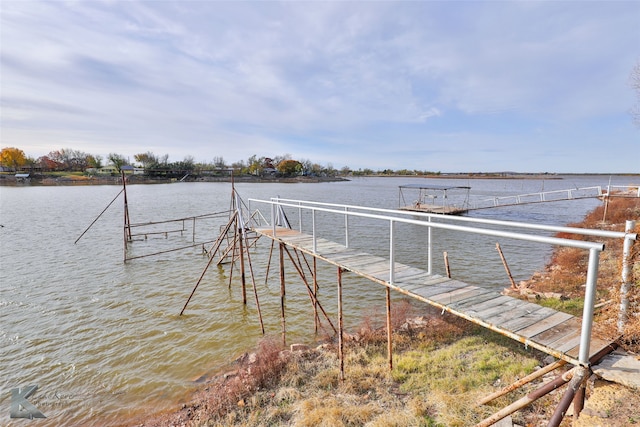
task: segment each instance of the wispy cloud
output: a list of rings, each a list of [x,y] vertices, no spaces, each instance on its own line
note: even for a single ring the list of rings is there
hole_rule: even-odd
[[[84,150],[103,155],[113,150],[129,155],[150,150],[178,159],[191,154],[199,161],[221,156],[233,161],[257,155],[283,154],[355,167],[410,168],[438,170],[475,170],[482,158],[483,169],[548,170],[555,160],[539,154],[560,146],[575,153],[575,164],[555,163],[557,171],[634,171],[638,166],[631,161],[602,165],[595,152],[580,147],[604,144],[621,152],[637,146],[640,136],[626,113],[635,100],[627,84],[629,72],[640,57],[640,2],[196,2],[5,2],[1,9],[2,146],[17,145],[33,156],[76,143]],[[616,141],[606,139],[615,127]],[[485,160],[485,150],[495,150]],[[446,153],[455,152],[455,162]]]

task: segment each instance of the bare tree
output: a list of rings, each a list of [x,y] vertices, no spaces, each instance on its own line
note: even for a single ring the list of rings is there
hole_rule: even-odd
[[[117,170],[119,174],[120,173],[122,166],[128,164],[128,160],[125,156],[115,153],[109,153],[107,158],[116,169]]]

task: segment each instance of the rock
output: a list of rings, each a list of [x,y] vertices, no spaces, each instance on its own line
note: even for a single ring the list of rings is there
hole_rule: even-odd
[[[511,427],[513,426],[513,422],[511,416],[508,416],[495,423],[492,427]]]
[[[308,345],[302,344],[291,344],[290,349],[291,352],[298,352],[307,351],[310,349]]]
[[[257,354],[255,353],[250,353],[248,357],[248,364],[255,364],[257,361]]]
[[[223,377],[226,380],[230,378],[236,377],[238,375],[238,371],[236,369],[235,371],[231,371],[224,374]]]
[[[640,391],[640,361],[634,356],[618,350],[604,357],[598,364],[593,367],[593,372],[598,376],[608,381],[615,382]]]

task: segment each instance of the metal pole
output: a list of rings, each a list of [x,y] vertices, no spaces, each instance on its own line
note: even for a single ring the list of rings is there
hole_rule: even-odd
[[[513,278],[506,260],[504,256],[499,243],[496,243],[496,248],[500,256],[503,263],[503,265],[510,280],[511,285],[511,289],[517,289],[517,288],[516,284]]]
[[[317,258],[313,256],[313,276],[314,310],[314,331],[316,335],[318,332],[319,320],[318,309],[318,303],[317,296],[318,292],[317,269]]]
[[[496,413],[480,422],[474,427],[488,427],[493,425],[507,416],[529,405],[538,399],[569,382],[573,376],[576,368],[574,368],[559,376],[513,403],[502,409]]]
[[[348,207],[345,207],[345,245],[348,249],[349,245],[349,224],[348,217],[349,219],[348,211]]]
[[[497,398],[517,389],[526,384],[560,367],[564,366],[567,362],[563,360],[558,360],[530,374],[510,385],[481,399],[478,403],[479,405],[483,405],[496,399]]]
[[[276,236],[276,215],[275,210],[276,212],[276,206],[275,204],[271,204],[271,216],[272,230],[272,234],[275,239]]]
[[[390,268],[389,277],[389,283],[392,284],[394,283],[395,258],[394,247],[394,221],[390,219],[390,251],[389,249],[390,257],[390,263],[389,270]]]
[[[342,270],[339,266],[338,269],[337,275],[338,281],[338,306],[339,332],[338,336],[339,350],[339,366],[340,376],[339,374],[340,381],[344,381],[345,378],[344,373],[344,349],[343,326],[343,311],[342,288]]]
[[[430,225],[428,228],[428,240],[427,238],[428,244],[427,252],[428,256],[427,269],[427,272],[430,276],[432,273],[432,228]],[[432,220],[433,219],[429,216],[428,220],[429,224]]]
[[[546,427],[558,427],[562,421],[567,410],[577,392],[590,375],[590,369],[587,367],[576,367],[576,369],[573,377],[569,383],[568,387],[555,410]]]
[[[106,211],[115,201],[120,195],[124,190],[124,187],[105,208],[94,220],[75,241],[74,244],[76,244],[86,233],[95,223]]]
[[[312,208],[312,250],[314,254],[317,253],[316,236],[316,227],[315,214],[316,210]]]
[[[617,325],[619,333],[623,333],[626,324],[628,320],[628,312],[629,302],[628,293],[631,286],[631,248],[634,242],[634,240],[629,237],[625,237],[623,248],[622,273],[622,281],[620,291],[621,297],[620,308]],[[635,228],[636,223],[632,220],[627,220],[625,226],[625,233],[631,233]]]
[[[393,366],[392,343],[392,332],[391,309],[391,303],[390,288],[386,286],[386,292],[387,324],[387,349],[388,355],[389,371],[393,370]]]
[[[579,356],[578,361],[584,366],[589,366],[589,355],[594,308],[597,281],[597,277],[600,251],[593,247],[589,252],[589,256],[585,296],[582,323]]]
[[[281,311],[282,333],[282,338],[283,346],[286,346],[286,334],[285,311],[285,297],[286,293],[285,288],[285,275],[284,258],[284,254],[283,243],[279,243],[279,252],[280,274],[280,295]]]
[[[244,260],[244,251],[242,234],[242,230],[238,230],[239,253],[240,261],[241,279],[242,291],[243,303],[246,307],[247,302],[246,289],[246,280]]]
[[[448,253],[449,252],[445,251],[443,253],[445,266],[446,274],[448,278],[451,278],[451,273],[449,264]]]

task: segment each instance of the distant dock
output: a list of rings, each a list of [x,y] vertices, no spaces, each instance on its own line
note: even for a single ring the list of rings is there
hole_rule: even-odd
[[[465,213],[469,210],[468,204],[470,187],[466,186],[457,186],[414,184],[399,185],[399,209],[402,210],[429,213],[453,215],[459,215]],[[449,194],[450,192],[461,193],[465,199],[460,203],[449,203]]]

